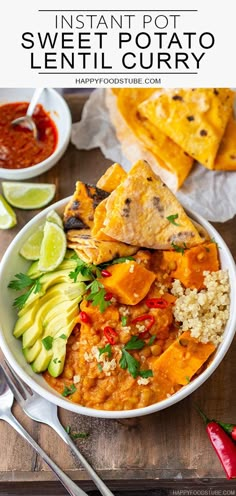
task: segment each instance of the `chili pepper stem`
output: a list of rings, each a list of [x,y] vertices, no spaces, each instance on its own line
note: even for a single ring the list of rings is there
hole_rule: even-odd
[[[204,421],[206,425],[212,421],[206,416],[206,415],[200,408],[196,403],[194,406],[195,408],[198,412]]]

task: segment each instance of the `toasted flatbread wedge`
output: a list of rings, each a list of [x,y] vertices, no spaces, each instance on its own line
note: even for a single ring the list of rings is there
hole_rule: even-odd
[[[121,242],[115,241],[107,241],[95,240],[92,236],[90,230],[85,229],[83,230],[69,230],[67,233],[67,247],[74,249],[81,260],[87,263],[92,263],[96,265],[109,261],[115,258],[130,256],[138,251],[138,247],[132,246],[127,245]]]
[[[166,89],[153,94],[147,101],[140,104],[139,108],[140,112],[144,115],[156,126],[180,146],[185,152],[208,168],[213,169],[216,155],[228,121],[231,114],[234,96],[234,92],[227,88],[202,88],[184,89]]]
[[[111,241],[115,241],[111,237],[105,234],[102,230],[103,226],[104,228],[104,223],[106,215],[106,207],[107,199],[105,199],[97,206],[94,215],[94,219],[93,226],[91,230],[91,234],[94,239],[100,240]]]
[[[190,172],[193,164],[193,159],[186,154],[181,148],[156,127],[144,116],[138,110],[138,105],[147,98],[152,95],[155,89],[135,88],[124,88],[120,89],[106,90],[106,102],[109,112],[111,120],[116,130],[117,136],[121,144],[125,156],[133,163],[140,158],[148,161],[156,173],[175,191],[179,188]]]
[[[76,189],[71,200],[70,200],[65,209],[63,219],[65,230],[74,229],[88,229],[92,227],[93,223],[94,216],[94,212],[96,207],[102,200],[108,196],[108,193],[94,186],[89,185],[84,183],[80,181],[76,181]]]
[[[101,177],[98,181],[96,186],[101,189],[109,193],[111,193],[122,181],[126,176],[127,174],[119,163],[115,163],[111,165]]]
[[[113,238],[133,245],[156,249],[175,249],[177,245],[179,247],[189,248],[202,243],[203,241],[196,228],[188,217],[183,208],[173,194],[161,180],[159,177],[154,174],[150,166],[145,161],[138,161],[132,168],[127,177],[106,200],[106,209],[107,213],[105,218],[103,232]]]
[[[138,107],[141,103],[151,96],[154,92],[157,93],[161,90],[141,88],[121,88],[117,94],[117,108],[118,110],[125,120],[128,127],[136,136],[153,155],[157,160],[162,161],[161,165],[172,173],[176,175],[179,188],[190,172],[193,164],[193,159],[185,153],[183,149],[174,142],[161,130],[152,124],[152,122],[139,112]]]
[[[223,137],[214,163],[214,170],[227,170],[229,171],[236,170],[236,120],[231,116],[228,123]]]

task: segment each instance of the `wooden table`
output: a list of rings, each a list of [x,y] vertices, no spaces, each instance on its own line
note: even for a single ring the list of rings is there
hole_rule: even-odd
[[[126,489],[139,490],[155,488],[178,488],[198,486],[202,489],[211,487],[236,488],[235,483],[226,481],[220,464],[209,442],[202,422],[194,408],[194,403],[198,403],[210,415],[229,421],[236,421],[236,342],[234,341],[226,357],[211,378],[189,397],[171,408],[152,415],[126,420],[106,420],[80,416],[60,409],[60,417],[64,426],[70,425],[74,431],[89,431],[89,439],[76,441],[84,454],[112,489]],[[0,494],[47,494],[66,494],[64,490],[54,478],[48,468],[29,446],[5,422],[0,422]],[[71,144],[64,156],[54,168],[37,178],[34,182],[53,182],[57,184],[56,201],[72,194],[77,178],[94,183],[111,163],[104,158],[99,150],[79,151]],[[49,427],[36,423],[25,417],[17,406],[14,413],[32,435],[54,460],[75,480],[86,490],[95,488],[87,475],[65,445]],[[0,257],[23,225],[38,212],[17,210],[18,225],[14,229],[0,232]],[[236,219],[215,225],[236,257]],[[78,122],[86,95],[67,94],[66,98],[71,109],[73,120]]]

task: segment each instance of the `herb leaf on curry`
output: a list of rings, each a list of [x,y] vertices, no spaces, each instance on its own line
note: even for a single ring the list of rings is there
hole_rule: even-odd
[[[63,397],[67,397],[67,396],[71,395],[77,391],[77,390],[74,384],[69,385],[71,386],[66,386],[65,384],[62,394]]]
[[[176,218],[177,220],[179,216],[178,214],[174,214],[166,217],[169,222],[176,226],[180,226],[180,224],[176,222]]]
[[[112,351],[111,346],[112,345],[108,344],[103,348],[98,348],[99,352],[99,356],[100,356],[105,353],[108,353],[108,358],[111,358],[112,354]]]

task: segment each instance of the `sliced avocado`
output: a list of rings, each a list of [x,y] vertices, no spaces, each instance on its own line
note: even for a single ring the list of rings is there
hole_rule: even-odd
[[[40,352],[42,347],[42,344],[40,340],[37,340],[35,344],[30,348],[28,348],[22,349],[23,353],[25,358],[28,363],[31,363],[36,359]]]
[[[38,260],[36,261],[34,261],[30,266],[27,272],[27,275],[33,279],[35,279],[41,276],[42,274],[42,273],[38,268],[38,264],[39,264]]]
[[[78,310],[78,303],[82,297],[80,296],[73,300],[68,300],[62,301],[63,296],[60,294],[48,300],[41,306],[36,314],[34,324],[24,332],[22,340],[23,349],[24,348],[32,347],[36,340],[42,336],[44,329],[53,318],[61,314],[62,326],[63,324],[63,314],[70,317],[70,312],[72,312],[73,317]]]
[[[48,350],[47,351],[43,344],[40,352],[37,357],[33,362],[32,365],[31,365],[34,372],[39,373],[44,371],[47,370],[47,369],[52,357],[52,349]]]
[[[54,339],[52,351],[53,351],[53,355],[51,360],[48,366],[48,370],[49,374],[53,377],[58,377],[62,372],[64,368],[64,365],[66,353],[66,349],[67,339],[58,338]],[[63,335],[66,335],[66,329],[63,330]]]
[[[32,347],[35,342],[43,333],[43,322],[46,318],[47,315],[50,310],[55,308],[56,305],[61,302],[61,296],[60,294],[52,298],[46,300],[44,304],[41,305],[35,317],[33,325],[24,332],[22,342],[24,348]]]
[[[35,316],[38,310],[39,306],[39,300],[33,305],[31,305],[27,312],[26,312],[21,316],[20,316],[16,322],[14,329],[13,334],[16,338],[19,338],[27,329],[33,325],[35,318]]]

